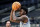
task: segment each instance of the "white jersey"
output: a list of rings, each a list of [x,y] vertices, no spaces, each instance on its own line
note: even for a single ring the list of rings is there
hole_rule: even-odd
[[[27,15],[28,21],[28,22],[24,24],[25,23],[20,22],[20,27],[30,27],[30,21]]]

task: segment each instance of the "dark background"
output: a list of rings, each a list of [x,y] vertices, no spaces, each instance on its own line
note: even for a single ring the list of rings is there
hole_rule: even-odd
[[[10,18],[9,17],[12,7],[11,6],[14,1],[19,1],[22,5],[23,6],[28,7],[26,8],[33,6],[35,6],[36,9],[38,9],[38,5],[40,2],[40,0],[0,0],[0,25],[5,24],[7,22],[5,21],[6,22],[1,22],[2,19],[6,17]],[[31,17],[35,17],[35,15],[33,16],[34,15],[30,15],[36,12],[35,10],[33,11],[28,13],[28,16]],[[39,11],[36,11],[40,13],[40,9]],[[33,19],[32,23],[34,21]],[[8,18],[7,21],[9,20]],[[36,22],[38,23],[37,20]],[[29,13],[30,13],[31,14],[29,14]],[[38,16],[38,15],[37,14],[37,16]],[[39,14],[39,16],[40,16],[40,15]]]

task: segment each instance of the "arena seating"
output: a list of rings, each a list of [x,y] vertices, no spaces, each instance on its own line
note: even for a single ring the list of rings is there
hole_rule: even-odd
[[[9,1],[9,4],[7,0],[5,4],[4,1],[3,2],[0,2],[0,19],[2,21],[2,24],[5,24],[7,20],[8,22],[10,16],[9,16],[11,11],[11,5],[12,5],[12,2],[14,2],[14,1],[11,1],[11,0]],[[37,17],[37,16],[40,16],[40,14],[38,14],[38,13],[40,13],[39,11],[40,11],[40,9],[36,9],[28,13],[28,15],[29,17]],[[27,8],[30,8],[31,6],[34,6],[35,3],[37,2],[30,2],[30,1],[22,1],[23,2],[19,1],[23,6],[25,5]],[[37,20],[35,20],[35,23],[38,23],[38,21],[40,21],[40,20],[37,19]],[[32,23],[34,23],[32,22]],[[3,3],[3,4],[2,4]],[[35,8],[35,7],[34,7]],[[36,13],[37,13],[37,14]],[[35,14],[36,14],[36,15]]]

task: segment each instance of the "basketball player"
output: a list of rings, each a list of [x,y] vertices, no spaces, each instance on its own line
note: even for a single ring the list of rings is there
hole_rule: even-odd
[[[15,11],[12,10],[11,13],[10,17],[10,21],[18,23],[20,23],[21,20],[23,24],[22,26],[25,27],[30,27],[30,21],[28,17],[27,15],[26,17],[27,12],[24,8],[24,7],[19,11],[20,17],[16,17],[15,15]],[[14,20],[12,19],[15,18]],[[13,16],[13,17],[12,18],[12,16]]]
[[[21,17],[16,17],[15,14],[16,11],[15,10],[11,10],[10,19],[11,23],[12,22],[20,23],[20,20],[23,27],[30,27],[30,22],[28,16],[26,16],[26,15],[28,11],[23,7],[21,10],[19,7],[17,11],[19,12],[19,16]]]

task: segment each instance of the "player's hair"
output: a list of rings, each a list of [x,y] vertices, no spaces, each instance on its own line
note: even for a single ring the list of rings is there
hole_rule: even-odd
[[[20,8],[22,9],[27,12],[25,13],[28,14],[28,11],[27,7],[23,6]]]

